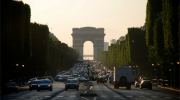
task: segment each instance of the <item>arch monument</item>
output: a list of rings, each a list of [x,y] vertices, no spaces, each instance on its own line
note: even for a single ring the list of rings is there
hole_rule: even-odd
[[[73,33],[71,34],[73,38],[73,48],[79,51],[79,59],[82,60],[83,60],[83,47],[85,42],[87,41],[91,41],[93,43],[94,51],[94,60],[99,60],[98,58],[98,54],[100,51],[104,51],[104,36],[105,36],[104,32],[104,28],[87,27],[86,27],[83,27],[79,28],[74,28],[72,29]]]

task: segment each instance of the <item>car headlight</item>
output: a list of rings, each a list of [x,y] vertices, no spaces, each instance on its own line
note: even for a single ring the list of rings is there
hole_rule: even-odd
[[[48,85],[49,88],[51,85]]]
[[[37,86],[40,87],[40,85]]]

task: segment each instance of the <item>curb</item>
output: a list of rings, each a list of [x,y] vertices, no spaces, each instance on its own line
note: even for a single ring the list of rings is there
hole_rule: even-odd
[[[164,85],[164,87],[160,85],[157,85],[158,87],[166,89],[171,90],[178,92],[180,92],[180,89],[175,89],[171,87],[169,88],[170,87],[165,87]]]

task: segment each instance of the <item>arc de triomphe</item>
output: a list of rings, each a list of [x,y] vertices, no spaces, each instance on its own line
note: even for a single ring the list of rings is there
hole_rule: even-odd
[[[73,48],[79,51],[79,55],[80,53],[79,58],[81,60],[83,60],[83,47],[85,42],[87,41],[91,41],[93,43],[94,51],[94,60],[98,60],[98,54],[100,51],[104,51],[104,36],[105,36],[104,32],[104,28],[87,27],[86,27],[81,27],[83,28],[73,28],[73,33],[71,34],[73,38]]]

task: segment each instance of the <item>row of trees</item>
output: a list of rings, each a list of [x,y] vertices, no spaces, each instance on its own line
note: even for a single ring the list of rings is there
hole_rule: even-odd
[[[113,68],[114,66],[131,65],[138,66],[141,70],[143,69],[145,70],[144,66],[146,66],[148,62],[148,55],[147,48],[145,42],[145,38],[144,38],[146,33],[145,30],[141,30],[140,28],[128,28],[128,32],[125,37],[126,37],[126,40],[120,41],[120,43],[115,44],[111,44],[111,46],[109,46],[108,51],[101,51],[99,54],[99,59],[103,61],[103,63],[107,65],[107,66],[111,66]]]
[[[129,28],[126,36],[126,40],[120,42],[120,44],[113,44],[110,46],[108,51],[103,51],[99,53],[99,57],[103,62],[109,66],[118,66],[130,64],[133,65],[138,65],[139,69],[146,72],[145,75],[151,78],[153,78],[154,73],[157,73],[158,77],[160,78],[172,80],[172,85],[174,85],[174,81],[175,79],[175,84],[177,87],[179,83],[178,79],[179,79],[179,45],[179,11],[180,7],[178,7],[179,1],[175,0],[148,0],[147,4],[146,13],[146,30],[142,30],[139,28]],[[154,70],[158,72],[156,72],[152,71]]]
[[[70,47],[66,44],[65,43],[61,43],[61,41],[53,40],[49,35],[49,29],[47,25],[44,25],[36,23],[30,23],[30,19],[31,13],[30,6],[27,4],[25,4],[21,1],[17,1],[8,0],[1,2],[3,3],[2,8],[2,30],[1,37],[2,35],[1,45],[2,49],[1,50],[2,53],[1,58],[2,58],[1,63],[1,70],[2,80],[7,80],[15,78],[25,78],[24,75],[28,79],[35,76],[41,76],[47,73],[52,74],[50,75],[55,75],[58,70],[64,70],[70,68],[70,66],[78,57],[79,53],[74,49]]]

